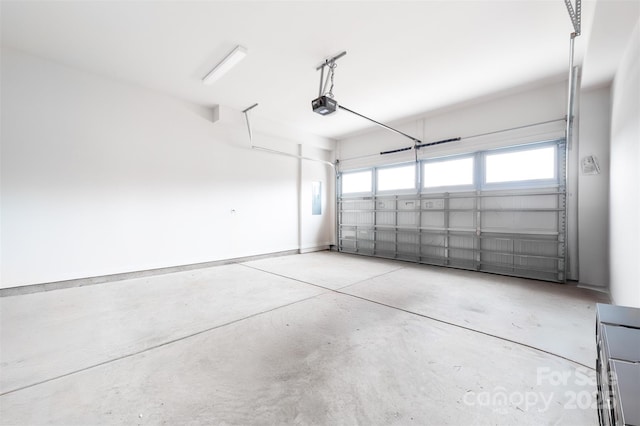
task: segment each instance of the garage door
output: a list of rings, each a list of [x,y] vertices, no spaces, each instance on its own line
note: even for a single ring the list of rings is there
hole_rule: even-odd
[[[564,139],[513,147],[482,151],[460,155],[340,172],[338,176],[338,238],[340,251],[365,255],[559,282],[566,281],[566,184]]]

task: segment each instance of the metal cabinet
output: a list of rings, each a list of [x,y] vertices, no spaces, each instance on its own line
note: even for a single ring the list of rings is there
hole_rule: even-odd
[[[596,371],[598,387],[598,409],[600,425],[640,425],[640,309],[603,304],[597,304],[596,336],[597,350]]]

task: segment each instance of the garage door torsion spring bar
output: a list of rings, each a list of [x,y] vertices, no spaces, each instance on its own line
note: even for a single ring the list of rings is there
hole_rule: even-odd
[[[384,155],[401,152],[406,151],[413,149],[417,150],[424,147],[432,146],[456,141],[460,141],[461,139],[460,137],[456,137],[428,143],[423,143],[417,144],[412,147],[408,147],[392,150],[380,152],[380,155]]]

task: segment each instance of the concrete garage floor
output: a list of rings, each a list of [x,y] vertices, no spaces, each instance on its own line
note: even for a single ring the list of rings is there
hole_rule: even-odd
[[[607,302],[603,294],[570,286],[327,252],[318,252],[75,288],[1,298],[0,363],[0,423],[5,424],[395,424],[405,425],[446,424],[556,424],[579,425],[597,424],[595,405],[594,340],[595,302]]]

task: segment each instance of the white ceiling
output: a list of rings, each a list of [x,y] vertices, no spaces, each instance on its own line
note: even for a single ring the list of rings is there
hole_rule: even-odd
[[[344,112],[323,117],[311,112],[310,101],[318,95],[319,73],[315,69],[324,59],[345,50],[348,54],[337,62],[334,93],[339,103],[385,123],[445,107],[541,80],[564,78],[568,68],[568,41],[572,28],[563,0],[448,1],[295,1],[224,2],[218,1],[176,2],[154,1],[131,2],[85,1],[67,2],[1,1],[2,44],[65,64],[160,91],[205,106],[223,105],[241,110],[257,102],[259,106],[251,114],[297,127],[310,133],[336,138],[370,127],[372,123]],[[204,86],[200,79],[238,43],[249,50],[248,57],[212,86]],[[583,34],[588,33],[595,2],[583,0]],[[577,45],[578,61],[582,57],[585,47],[581,36]]]

